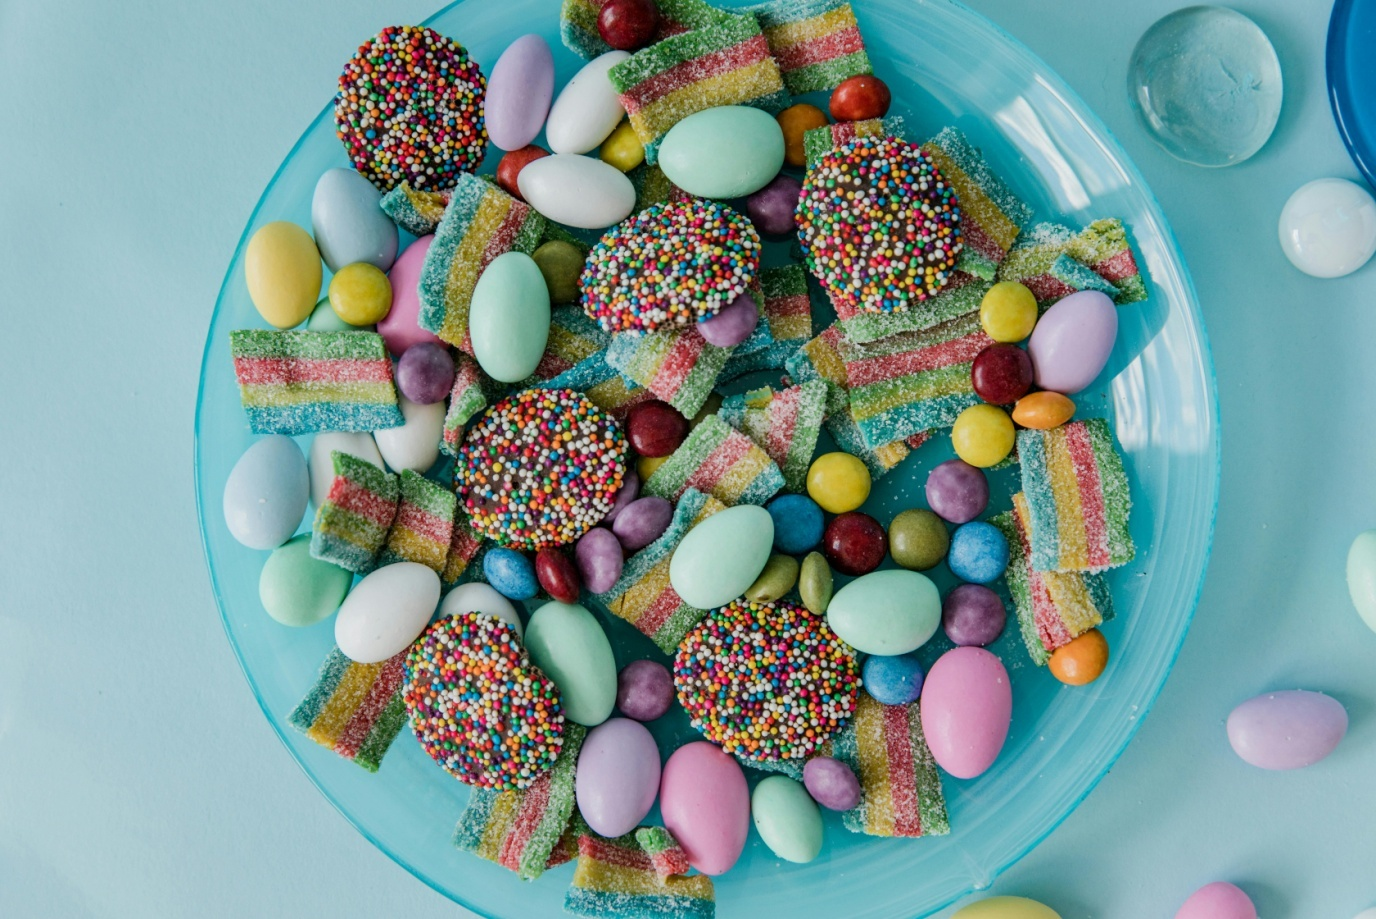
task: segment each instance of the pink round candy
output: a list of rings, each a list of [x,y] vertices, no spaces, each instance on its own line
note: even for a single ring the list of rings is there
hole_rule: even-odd
[[[697,741],[682,746],[673,753],[663,768],[660,789],[660,806],[664,824],[684,848],[691,866],[708,875],[721,875],[734,866],[744,848],[750,825],[750,794],[744,774],[736,759],[709,742]]]
[[[1267,693],[1244,702],[1232,711],[1227,722],[1228,739],[1236,754],[1251,765],[1268,770],[1290,770],[1310,766],[1327,757],[1340,743],[1348,729],[1348,715],[1340,702],[1322,693],[1298,690]]]
[[[932,666],[924,682],[920,702],[920,713],[923,730],[936,763],[956,778],[967,779],[979,776],[993,764],[1003,747],[1011,722],[1012,698],[1009,677],[999,658],[983,648],[968,646],[954,648],[941,656]]]
[[[731,347],[741,344],[754,332],[759,320],[759,312],[755,301],[749,292],[743,292],[714,316],[699,323],[698,330],[708,343],[721,347]]]
[[[591,529],[580,538],[575,547],[575,561],[584,586],[590,593],[599,594],[611,589],[621,575],[624,562],[624,554],[620,543],[611,530],[599,526]]]
[[[1239,888],[1227,882],[1214,882],[1199,889],[1185,902],[1176,914],[1175,919],[1257,919],[1257,911],[1251,899]]]
[[[643,659],[632,662],[622,669],[618,677],[617,708],[626,716],[642,722],[652,721],[664,715],[671,705],[674,695],[673,679],[667,667],[657,662]]]
[[[387,315],[377,323],[377,329],[392,354],[399,356],[415,344],[430,342],[443,346],[444,342],[433,334],[420,328],[418,321],[420,306],[418,290],[422,266],[429,248],[434,239],[433,234],[416,239],[396,260],[388,274],[392,289],[392,305]]]

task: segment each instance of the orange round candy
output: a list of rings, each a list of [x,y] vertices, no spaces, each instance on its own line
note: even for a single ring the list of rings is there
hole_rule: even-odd
[[[837,121],[858,121],[883,117],[891,105],[891,92],[883,81],[871,75],[858,75],[846,79],[833,90],[829,103],[830,114]]]
[[[799,103],[786,108],[776,116],[785,140],[785,162],[790,166],[801,167],[806,166],[804,136],[807,131],[830,124],[826,114],[814,105]]]
[[[1109,658],[1109,647],[1100,630],[1091,629],[1053,652],[1047,665],[1055,678],[1066,685],[1079,686],[1091,683],[1103,673]]]
[[[1065,395],[1048,391],[1042,391],[1029,394],[1017,401],[1012,413],[1012,420],[1022,427],[1031,429],[1044,430],[1055,428],[1067,422],[1074,416],[1076,409],[1075,403]]]

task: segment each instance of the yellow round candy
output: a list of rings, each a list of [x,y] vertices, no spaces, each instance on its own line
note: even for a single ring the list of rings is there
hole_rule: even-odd
[[[640,457],[637,461],[636,471],[642,483],[648,480],[651,475],[662,465],[669,459],[668,455],[663,457]]]
[[[997,342],[1008,343],[1020,342],[1031,334],[1038,317],[1036,298],[1027,287],[1016,281],[1005,281],[993,285],[982,299],[980,309],[980,322],[986,334]]]
[[[867,467],[859,458],[844,452],[832,452],[819,457],[812,463],[807,476],[807,492],[826,511],[838,514],[854,510],[860,507],[868,497],[871,489],[871,477]]]
[[[318,297],[322,276],[321,259],[313,238],[298,225],[282,220],[263,225],[250,240],[245,253],[245,277],[251,300],[266,321],[280,330],[295,327],[308,318]]]
[[[601,146],[600,159],[624,173],[629,171],[642,163],[645,157],[643,145],[633,130],[629,121],[622,121]]]
[[[952,440],[955,451],[960,459],[976,467],[985,468],[995,465],[1008,456],[1013,448],[1015,440],[1015,428],[1009,415],[1001,408],[986,403],[966,408],[957,418],[952,429]]]
[[[329,300],[339,318],[350,325],[359,326],[375,323],[384,318],[390,310],[392,299],[392,289],[387,276],[374,265],[363,261],[342,267],[333,277],[329,286]]]
[[[999,896],[984,899],[968,905],[961,909],[954,915],[953,919],[1060,919],[1060,914],[1048,907],[1035,901],[1021,897]]]

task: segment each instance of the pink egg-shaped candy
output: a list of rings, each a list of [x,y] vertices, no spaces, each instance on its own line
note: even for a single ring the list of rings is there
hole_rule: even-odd
[[[1242,890],[1227,882],[1215,882],[1202,887],[1189,897],[1176,914],[1175,919],[1257,919],[1257,912],[1252,901]]]
[[[925,680],[920,701],[921,723],[931,752],[938,765],[955,777],[965,779],[973,778],[985,772],[997,758],[1005,742],[1011,721],[1012,699],[1009,677],[999,658],[982,647],[966,646],[947,651],[934,663]]]
[[[631,832],[651,810],[660,786],[661,770],[658,748],[650,732],[639,722],[625,718],[612,718],[589,731],[579,754],[575,782],[575,795],[579,811],[592,829],[603,836],[613,838]]]
[[[388,349],[394,355],[399,356],[415,344],[431,342],[444,346],[444,342],[435,335],[419,327],[420,302],[418,289],[422,267],[434,235],[427,235],[416,240],[396,259],[388,275],[392,290],[392,304],[388,313],[376,326]]]
[[[1065,394],[1074,394],[1090,386],[1103,370],[1113,349],[1118,327],[1116,307],[1111,299],[1101,292],[1089,290],[1071,294],[1053,304],[1038,321],[1029,340],[1027,349],[1034,367],[1035,382],[1039,388]]]
[[[673,753],[663,769],[660,790],[660,807],[664,824],[683,847],[691,866],[708,875],[722,875],[736,863],[745,845],[750,825],[749,791],[743,771],[734,758],[711,743],[699,741],[684,745]]]
[[[1251,765],[1270,770],[1290,770],[1310,766],[1327,757],[1343,739],[1348,727],[1348,716],[1340,702],[1322,693],[1298,690],[1262,694],[1235,707],[1227,721],[1228,738],[1236,754]]]

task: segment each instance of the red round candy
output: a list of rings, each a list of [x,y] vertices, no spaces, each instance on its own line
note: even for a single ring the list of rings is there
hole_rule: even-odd
[[[654,458],[669,456],[683,443],[689,433],[689,421],[679,412],[663,401],[651,400],[636,405],[630,409],[626,421],[626,433],[632,447],[642,457]]]
[[[1013,344],[994,344],[987,347],[977,355],[972,365],[972,382],[975,392],[986,402],[996,405],[1006,405],[1014,403],[1029,391],[1034,381],[1034,368],[1028,352]]]
[[[866,574],[876,569],[883,562],[887,549],[887,537],[884,529],[875,518],[860,512],[848,512],[837,516],[826,527],[823,538],[823,551],[832,567],[844,574],[854,576]]]
[[[532,144],[517,150],[505,153],[499,161],[496,172],[496,180],[499,187],[519,200],[524,200],[519,191],[517,180],[520,171],[532,161],[550,155],[549,151]]]
[[[557,601],[573,604],[578,601],[581,589],[581,579],[574,563],[565,552],[558,548],[549,547],[539,551],[535,558],[535,569],[538,582],[542,589]]]
[[[858,75],[846,79],[834,89],[830,98],[829,107],[832,118],[837,121],[858,121],[883,117],[889,109],[891,102],[891,92],[883,81],[871,75]]]
[[[634,51],[651,44],[658,27],[659,19],[658,9],[653,0],[609,0],[601,8],[597,21],[599,35],[612,49]]]

